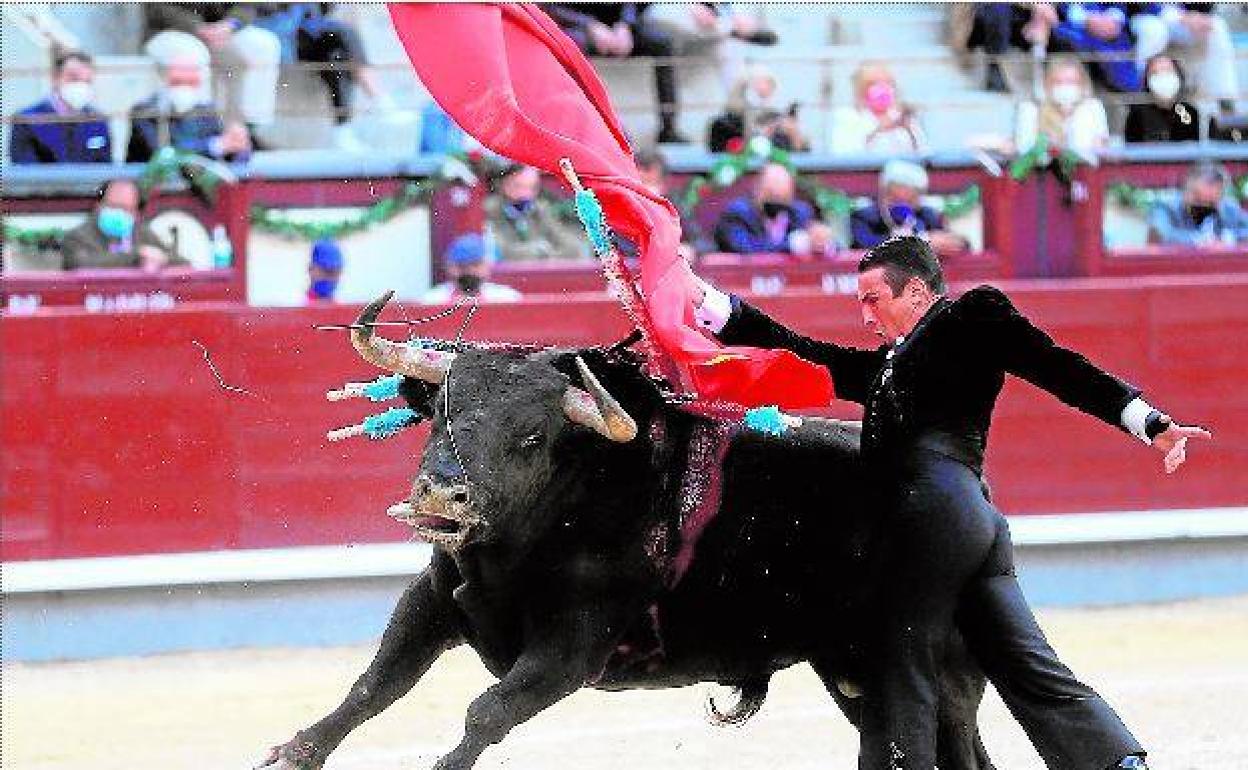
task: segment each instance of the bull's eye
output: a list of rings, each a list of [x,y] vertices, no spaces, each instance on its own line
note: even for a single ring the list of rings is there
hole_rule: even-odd
[[[541,432],[535,432],[526,436],[521,440],[519,445],[521,449],[530,450],[540,445],[543,437]]]

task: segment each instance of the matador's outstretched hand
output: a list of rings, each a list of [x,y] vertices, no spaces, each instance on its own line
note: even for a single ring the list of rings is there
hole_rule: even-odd
[[[1186,444],[1189,438],[1212,439],[1212,434],[1203,428],[1192,426],[1185,426],[1174,423],[1153,439],[1152,445],[1164,453],[1163,463],[1167,473],[1173,473],[1186,460]]]

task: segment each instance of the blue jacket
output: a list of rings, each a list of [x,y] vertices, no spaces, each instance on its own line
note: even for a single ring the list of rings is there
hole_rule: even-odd
[[[223,121],[212,105],[206,103],[197,106],[186,116],[169,116],[169,136],[172,147],[211,157],[220,157],[213,153],[212,140],[224,133]],[[159,108],[158,95],[153,96],[134,105],[131,112],[131,131],[126,157],[126,162],[148,162],[161,146],[159,120],[155,115]]]
[[[852,248],[861,249],[874,247],[892,235],[890,224],[886,222],[879,208],[879,202],[874,202],[851,213],[851,225]],[[914,213],[913,230],[919,233],[944,229],[944,220],[940,213],[927,206],[920,206]]]
[[[10,158],[14,164],[63,163],[111,163],[111,142],[108,125],[101,113],[89,107],[83,109],[81,119],[68,122],[40,122],[41,116],[56,117],[56,108],[49,98],[18,113],[12,124],[9,145]],[[21,118],[32,118],[28,122]]]
[[[774,242],[769,235],[762,212],[751,197],[743,196],[732,201],[720,215],[716,223],[714,235],[717,248],[727,252],[743,254],[758,253],[789,253],[788,235],[795,231],[805,229],[815,217],[812,207],[803,201],[795,200],[791,205],[790,219],[784,237]]]
[[[1177,192],[1168,196],[1159,198],[1149,212],[1148,219],[1150,232],[1156,243],[1199,246],[1210,242],[1233,243],[1248,243],[1248,214],[1234,198],[1224,197],[1213,214],[1198,223],[1193,219],[1183,201],[1181,193]]]

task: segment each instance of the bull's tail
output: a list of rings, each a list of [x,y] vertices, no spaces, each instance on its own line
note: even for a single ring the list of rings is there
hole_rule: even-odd
[[[758,713],[766,699],[769,689],[771,672],[746,678],[733,686],[737,700],[733,707],[725,712],[721,712],[712,695],[708,696],[707,703],[708,720],[716,726],[739,726]]]

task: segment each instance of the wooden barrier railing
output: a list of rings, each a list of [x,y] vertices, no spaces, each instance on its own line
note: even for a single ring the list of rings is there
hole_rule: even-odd
[[[971,158],[936,164],[930,171],[932,193],[958,193],[971,184],[980,184],[983,207],[983,252],[946,259],[952,279],[1106,276],[1248,272],[1248,247],[1212,250],[1150,247],[1110,251],[1104,247],[1103,224],[1107,188],[1118,181],[1146,187],[1175,187],[1197,150],[1141,157],[1131,154],[1107,157],[1099,167],[1080,167],[1073,190],[1046,173],[1019,182],[991,173]],[[235,249],[236,267],[230,271],[152,276],[115,270],[107,276],[86,274],[6,274],[0,277],[0,306],[20,310],[39,305],[84,304],[93,296],[124,303],[138,296],[172,296],[175,303],[204,300],[244,301],[250,205],[277,207],[365,206],[395,192],[411,177],[434,173],[434,162],[379,165],[375,176],[351,176],[341,170],[283,169],[275,176],[253,175],[223,189],[213,210],[185,191],[162,194],[155,208],[176,207],[191,211],[209,226],[224,223]],[[796,262],[781,255],[744,257],[706,255],[699,267],[728,288],[766,294],[804,286],[819,286],[832,293],[842,291],[843,276],[853,272],[857,253],[845,252],[825,261]],[[498,266],[499,279],[529,294],[597,290],[603,286],[595,264],[588,262],[554,262],[541,264],[507,264]],[[440,189],[432,199],[431,253],[438,256],[456,234],[481,228],[484,185]],[[43,190],[31,182],[18,192],[7,178],[2,211],[15,214],[82,212],[94,201],[87,193],[69,194]],[[803,157],[802,173],[850,195],[873,195],[877,186],[878,167]],[[731,198],[748,191],[748,177],[727,188],[711,190],[699,205],[696,217],[707,227]],[[1236,176],[1248,174],[1248,152],[1223,148],[1220,158]],[[673,190],[683,184],[698,168],[687,164],[672,173]],[[71,169],[59,168],[57,178],[72,176]]]

